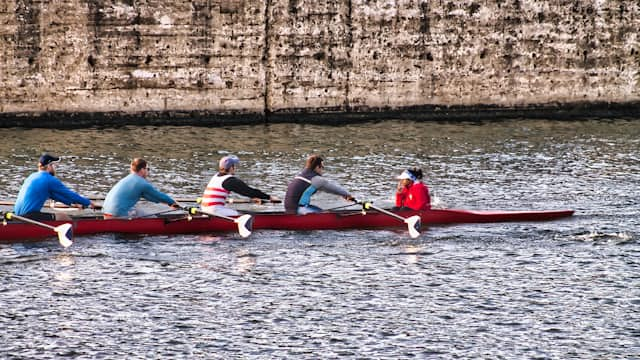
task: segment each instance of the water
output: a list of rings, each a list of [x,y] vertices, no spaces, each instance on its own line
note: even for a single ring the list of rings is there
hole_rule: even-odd
[[[329,177],[379,205],[391,204],[396,175],[407,166],[420,166],[439,206],[473,209],[576,209],[574,218],[540,223],[482,224],[428,228],[419,239],[410,239],[403,230],[363,231],[257,231],[245,241],[235,234],[128,237],[109,235],[76,238],[73,247],[64,250],[54,241],[0,245],[0,358],[270,358],[636,358],[640,352],[640,254],[639,238],[640,123],[634,120],[592,120],[564,122],[521,120],[473,123],[422,123],[391,121],[335,127],[286,124],[224,128],[164,127],[72,130],[0,129],[4,141],[0,146],[0,200],[13,199],[43,150],[64,156],[58,167],[58,176],[80,193],[102,195],[126,173],[131,156],[143,156],[151,162],[151,179],[158,188],[180,198],[200,195],[221,155],[234,152],[242,160],[239,176],[254,186],[283,198],[287,182],[301,168],[308,153],[324,153]],[[326,194],[317,201],[328,207],[345,203]]]

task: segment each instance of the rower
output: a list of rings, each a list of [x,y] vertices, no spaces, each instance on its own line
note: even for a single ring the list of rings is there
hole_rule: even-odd
[[[62,213],[50,213],[40,212],[45,202],[50,199],[81,209],[85,207],[95,208],[95,204],[89,199],[78,194],[67,187],[56,177],[55,165],[61,158],[45,153],[39,158],[38,171],[30,175],[23,183],[14,206],[13,214],[39,221],[56,220],[70,220],[69,216]]]
[[[421,169],[417,168],[404,170],[397,178],[399,181],[396,193],[396,202],[394,210],[411,210],[418,211],[431,209],[429,190],[427,186],[422,182],[423,174]]]
[[[150,170],[147,161],[141,158],[134,158],[131,163],[130,168],[130,174],[119,181],[107,194],[104,201],[102,209],[105,218],[120,217],[130,217],[128,218],[150,216],[147,212],[135,206],[141,198],[157,203],[164,203],[176,209],[180,209],[180,205],[172,198],[168,195],[159,191],[147,180]]]
[[[239,158],[233,155],[229,155],[221,158],[218,165],[218,171],[210,180],[204,192],[201,205],[202,210],[224,216],[235,216],[240,214],[234,209],[226,207],[226,200],[230,193],[234,192],[240,195],[252,198],[255,202],[260,203],[264,200],[274,202],[281,202],[278,198],[270,195],[260,190],[251,187],[235,176],[237,166],[240,162]]]
[[[311,197],[318,191],[322,191],[333,194],[342,196],[346,201],[355,201],[354,197],[346,190],[338,184],[330,181],[322,176],[324,171],[324,159],[318,155],[310,155],[306,161],[304,169],[289,183],[285,197],[285,212],[295,214],[305,214],[319,212],[323,210],[318,207],[310,204]]]

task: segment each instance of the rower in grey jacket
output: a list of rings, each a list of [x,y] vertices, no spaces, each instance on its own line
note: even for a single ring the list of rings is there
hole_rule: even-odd
[[[288,213],[304,214],[318,212],[322,210],[318,207],[310,204],[311,198],[317,191],[321,191],[342,196],[348,201],[355,201],[354,197],[345,189],[339,185],[330,181],[322,176],[324,168],[323,162],[323,158],[317,155],[312,155],[307,159],[304,170],[295,177],[288,186],[284,201],[285,211]]]

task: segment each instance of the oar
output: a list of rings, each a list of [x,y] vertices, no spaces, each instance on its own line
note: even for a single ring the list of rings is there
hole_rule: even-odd
[[[354,206],[358,204],[359,203],[354,203],[356,204],[350,204],[334,207],[333,208],[323,209],[322,212],[331,212],[333,211],[342,209]]]
[[[279,200],[270,200],[258,199],[258,201],[256,201],[252,198],[228,198],[227,197],[226,202],[230,204],[243,204],[258,203],[256,204],[270,203],[274,204],[281,203],[282,201],[278,199]],[[202,197],[198,197],[193,201],[184,201],[187,202],[194,202],[200,204],[202,203]]]
[[[50,201],[48,207],[52,208],[53,209],[69,209],[82,210],[86,208],[74,206],[70,206],[63,203],[52,201]],[[94,204],[94,206],[91,210],[100,210],[102,209],[102,205],[100,204]]]
[[[242,204],[255,203],[259,205],[263,204],[264,203],[270,203],[275,204],[283,202],[280,200],[269,200],[259,199],[258,201],[254,201],[254,199],[250,198],[227,198],[226,202],[230,204]],[[202,199],[203,198],[198,198],[196,203],[201,203]]]
[[[254,203],[253,199],[245,198],[228,198],[225,202],[232,204],[237,204]],[[196,198],[174,198],[174,200],[178,202],[191,203],[199,203],[203,202],[201,197]],[[89,196],[88,199],[95,201],[103,201],[106,199],[102,196]],[[0,205],[14,205],[14,203],[9,201],[0,201]],[[263,202],[277,203],[281,203],[281,200],[263,200]]]
[[[238,231],[240,235],[245,238],[251,235],[252,227],[253,223],[253,219],[252,215],[247,214],[240,216],[236,218],[226,216],[207,211],[193,207],[181,207],[181,209],[186,211],[190,214],[195,214],[199,213],[213,217],[216,217],[235,222],[238,226]]]
[[[178,202],[193,203],[197,203],[199,198],[174,198],[174,200]],[[87,198],[93,201],[103,201],[105,200],[105,196],[93,195],[92,196],[88,196]]]
[[[353,201],[362,205],[365,210],[373,209],[384,214],[391,216],[397,219],[402,221],[408,225],[408,230],[411,238],[417,238],[420,234],[421,220],[420,216],[416,215],[406,218],[384,209],[375,206],[370,202]]]
[[[62,203],[51,201],[50,200],[49,205],[44,205],[43,207],[66,209],[75,208],[75,207],[67,205]],[[10,201],[0,201],[0,206],[14,206],[16,202]],[[93,209],[95,210],[99,210],[103,207],[97,203]],[[80,210],[79,208],[76,209]]]
[[[50,229],[57,233],[59,241],[62,246],[66,248],[72,245],[72,240],[73,234],[72,225],[69,223],[65,223],[56,227],[40,222],[8,212],[4,215],[5,219],[10,220],[15,219],[35,225]]]
[[[171,208],[169,209],[160,211],[153,213],[148,214],[136,217],[135,217],[136,219],[153,217],[155,216],[164,214],[180,210],[182,210],[183,209],[175,208]]]

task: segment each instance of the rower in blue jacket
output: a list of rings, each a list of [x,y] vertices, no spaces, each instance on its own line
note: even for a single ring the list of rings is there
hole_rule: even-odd
[[[146,180],[150,170],[145,159],[136,158],[131,162],[130,174],[118,182],[108,193],[103,204],[103,213],[105,218],[120,217],[139,217],[148,215],[144,210],[135,208],[136,203],[142,198],[155,203],[164,203],[176,209],[180,209],[180,205],[168,195],[157,190],[150,182]]]
[[[38,171],[30,175],[23,183],[14,206],[14,214],[40,221],[55,220],[68,220],[69,216],[62,213],[49,213],[41,212],[45,202],[49,199],[80,208],[87,207],[95,208],[95,204],[91,200],[80,195],[74,192],[67,187],[56,177],[55,165],[61,158],[45,153],[39,158]]]

